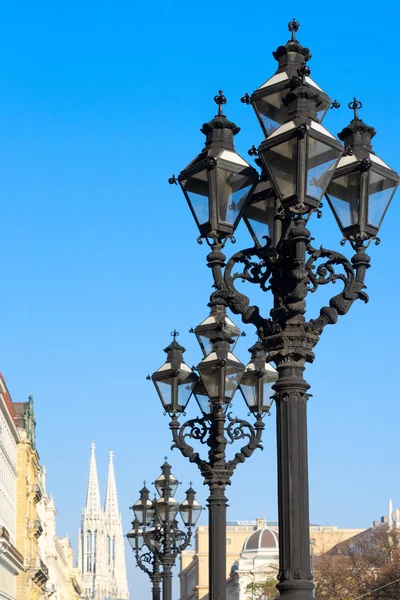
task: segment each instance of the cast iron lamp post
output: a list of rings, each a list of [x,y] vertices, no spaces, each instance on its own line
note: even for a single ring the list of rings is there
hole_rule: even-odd
[[[233,313],[241,314],[243,322],[254,324],[268,361],[276,364],[278,379],[274,385],[277,423],[279,549],[280,560],[278,589],[282,597],[294,600],[312,600],[314,588],[310,562],[307,438],[306,410],[309,386],[303,376],[306,363],[315,360],[313,351],[325,326],[336,323],[339,315],[346,314],[356,299],[367,301],[364,280],[371,261],[365,250],[376,237],[383,218],[399,182],[399,176],[373,152],[371,144],[375,131],[360,119],[358,113],[361,103],[356,99],[348,106],[355,111],[353,120],[338,136],[343,146],[321,123],[330,103],[328,96],[310,79],[310,71],[306,64],[312,55],[295,39],[299,25],[294,19],[289,25],[291,39],[273,53],[279,65],[276,74],[251,95],[246,94],[242,100],[253,106],[265,137],[259,148],[250,150],[262,172],[260,178],[255,177],[252,168],[234,151],[233,138],[240,129],[223,115],[221,107],[227,101],[221,92],[216,98],[220,113],[201,130],[207,135],[206,148],[171,183],[179,183],[200,231],[199,243],[205,240],[211,249],[206,261],[213,275],[215,289],[209,301],[213,310],[229,307]],[[349,242],[354,254],[350,261],[340,252],[312,247],[308,221],[313,215],[322,216],[321,201],[325,194],[343,235],[342,243]],[[306,296],[320,286],[340,281],[344,288],[320,309],[320,315],[306,321]],[[269,318],[263,315],[235,285],[237,279],[260,285],[264,291],[271,291],[273,300]],[[232,238],[241,216],[249,227],[255,246],[238,252],[228,260],[223,252],[226,241]],[[213,450],[218,438],[223,449],[221,430],[215,425],[223,415],[224,398],[212,396],[214,418],[210,427],[201,434]],[[225,589],[210,568],[210,600],[226,600]],[[184,448],[178,433],[177,409],[171,424],[177,445],[190,460],[199,464],[199,459]],[[226,352],[228,340],[221,335],[212,340],[214,353]],[[211,382],[206,383],[199,364],[199,371],[208,394]],[[223,544],[226,534],[221,525],[218,534]],[[214,386],[220,376],[215,370]],[[214,528],[210,512],[210,533]],[[209,549],[215,553],[217,546],[211,545]]]
[[[208,500],[209,518],[209,577],[210,599],[226,598],[226,519],[227,501],[225,490],[230,481],[236,466],[251,456],[256,448],[261,448],[261,437],[264,426],[263,417],[270,409],[273,383],[277,380],[277,371],[266,362],[266,353],[260,341],[250,348],[251,356],[249,364],[245,367],[232,352],[240,331],[226,314],[225,304],[212,304],[210,315],[194,330],[204,357],[197,367],[199,377],[193,370],[188,368],[183,359],[184,348],[177,342],[177,331],[173,332],[173,341],[165,350],[167,357],[166,362],[149,378],[153,380],[165,410],[171,417],[170,426],[174,442],[172,448],[176,447],[198,467],[210,492]],[[239,384],[244,399],[251,414],[255,417],[254,425],[227,413]],[[192,395],[195,399],[202,413],[201,417],[191,419],[181,425],[177,416],[183,413]],[[189,438],[209,446],[208,460],[203,459],[188,442]],[[226,455],[226,446],[242,439],[248,441],[229,461]],[[160,389],[161,377],[165,386]],[[172,357],[176,361],[172,370]]]
[[[135,518],[132,524],[132,530],[126,535],[134,551],[138,566],[147,573],[152,583],[152,594],[153,600],[160,600],[160,583],[162,579],[163,600],[172,600],[172,569],[178,556],[190,543],[192,532],[200,515],[202,508],[195,498],[195,493],[191,486],[186,493],[186,498],[180,505],[174,496],[179,484],[178,480],[172,475],[170,466],[166,461],[162,467],[162,473],[154,483],[160,498],[151,501],[149,497],[149,490],[144,486],[140,492],[140,499],[131,507],[134,512]],[[179,511],[186,530],[180,530],[176,518]]]

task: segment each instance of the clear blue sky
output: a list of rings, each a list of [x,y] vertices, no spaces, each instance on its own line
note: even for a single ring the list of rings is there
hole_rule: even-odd
[[[323,124],[336,134],[352,117],[346,106],[355,94],[363,101],[362,118],[378,130],[373,146],[383,159],[400,172],[399,84],[394,67],[398,53],[398,11],[394,2],[275,3],[273,12],[265,2],[252,5],[234,0],[215,3],[96,1],[4,3],[0,29],[0,182],[2,291],[0,307],[1,341],[0,367],[15,402],[34,394],[37,419],[37,444],[58,509],[58,533],[69,533],[75,546],[86,482],[91,440],[95,440],[103,491],[109,447],[114,450],[119,499],[125,530],[129,530],[130,506],[137,497],[142,480],[154,481],[166,453],[180,481],[179,499],[192,479],[203,505],[207,496],[195,467],[170,450],[168,421],[146,376],[162,364],[171,329],[179,329],[189,365],[199,362],[201,354],[188,330],[206,317],[211,275],[205,265],[206,246],[197,246],[195,225],[179,189],[167,185],[167,177],[183,168],[204,146],[200,126],[215,114],[214,94],[222,87],[228,99],[226,114],[243,128],[235,142],[242,155],[263,139],[252,110],[239,102],[243,93],[252,91],[277,70],[271,52],[288,39],[287,22],[295,16],[301,23],[298,39],[312,50],[312,78],[343,107],[329,113]],[[385,513],[389,496],[400,507],[400,483],[397,453],[400,415],[397,366],[399,323],[395,317],[399,294],[395,245],[398,239],[399,194],[392,205],[381,230],[382,245],[372,249],[372,267],[368,274],[369,305],[357,304],[335,327],[327,328],[317,349],[317,361],[306,372],[314,393],[309,403],[309,435],[311,520],[315,523],[364,528]],[[266,421],[265,450],[237,469],[229,495],[229,519],[277,518],[274,417]],[[310,222],[317,243],[339,249],[340,233],[326,206],[323,220]],[[149,584],[127,556],[132,597],[140,598]],[[250,327],[236,352],[245,363],[255,335]],[[271,298],[250,287],[249,291],[267,314]],[[317,313],[326,291],[311,298],[310,317]],[[245,231],[240,228],[236,250],[250,243]]]

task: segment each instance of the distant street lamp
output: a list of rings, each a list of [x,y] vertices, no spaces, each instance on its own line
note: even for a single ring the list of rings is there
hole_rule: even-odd
[[[170,466],[166,461],[162,467],[162,473],[154,483],[159,496],[152,501],[149,497],[150,492],[145,486],[141,489],[139,500],[131,507],[135,515],[132,530],[126,535],[135,553],[137,564],[149,577],[152,583],[152,594],[153,600],[160,600],[160,584],[162,580],[162,600],[172,600],[172,569],[178,556],[190,543],[193,529],[200,515],[202,508],[195,498],[195,493],[191,486],[186,493],[186,498],[181,504],[173,497],[180,482],[172,475]],[[179,511],[186,530],[179,529],[176,517]]]
[[[213,275],[213,292],[210,298],[211,314],[195,331],[204,353],[204,358],[198,366],[199,379],[182,360],[183,349],[175,340],[168,349],[167,363],[152,376],[166,411],[170,414],[174,443],[189,460],[197,464],[210,488],[209,507],[210,529],[210,600],[226,600],[225,558],[225,489],[237,464],[244,461],[260,443],[263,424],[261,419],[271,402],[265,388],[271,374],[264,363],[273,362],[278,370],[274,384],[277,428],[279,547],[280,562],[277,587],[283,600],[312,600],[314,587],[310,561],[307,434],[306,411],[309,387],[303,376],[306,363],[314,360],[314,349],[326,325],[337,323],[339,316],[347,313],[356,299],[367,301],[364,280],[371,261],[366,251],[372,240],[379,241],[376,236],[399,182],[399,176],[373,152],[371,142],[376,131],[359,118],[360,103],[356,98],[348,105],[354,112],[353,120],[335,138],[321,123],[329,108],[338,108],[311,78],[307,63],[312,54],[295,39],[300,24],[294,20],[288,24],[292,39],[272,53],[278,62],[277,72],[251,95],[245,94],[242,101],[253,106],[265,139],[249,151],[262,171],[260,175],[234,149],[234,137],[240,129],[223,114],[222,107],[227,101],[221,90],[215,98],[219,113],[201,129],[206,136],[205,147],[176,178],[172,176],[169,181],[180,185],[200,233],[199,242],[205,241],[210,248],[206,263]],[[313,214],[320,217],[324,195],[332,210],[343,236],[342,244],[348,241],[354,253],[350,260],[337,251],[313,248],[308,223]],[[238,331],[226,315],[226,307],[255,327],[259,341],[251,348],[252,358],[247,370],[233,354],[231,348]],[[344,286],[313,319],[306,320],[306,296],[320,286],[338,282]],[[243,216],[255,246],[237,252],[228,260],[222,250]],[[259,285],[264,292],[272,291],[268,318],[236,287],[237,279]],[[257,417],[254,426],[225,414],[239,384],[250,411]],[[204,417],[180,425],[177,416],[183,412],[192,393],[197,399]],[[247,437],[248,442],[232,461],[226,461],[225,450],[228,441]],[[191,437],[209,445],[209,461],[204,461],[186,442]],[[164,373],[168,384],[163,393],[158,386]]]

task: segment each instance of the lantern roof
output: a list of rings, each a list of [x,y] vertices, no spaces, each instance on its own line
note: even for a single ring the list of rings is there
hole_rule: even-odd
[[[300,55],[304,62],[306,62],[311,59],[312,56],[309,49],[301,45],[299,41],[295,38],[300,26],[300,24],[296,19],[292,19],[288,24],[288,29],[291,34],[291,39],[284,45],[279,46],[272,54],[275,59],[280,63],[286,58],[288,54],[294,53]]]

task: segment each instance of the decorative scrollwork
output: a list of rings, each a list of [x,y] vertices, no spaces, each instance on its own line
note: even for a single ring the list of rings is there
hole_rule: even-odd
[[[354,280],[354,273],[353,268],[349,260],[340,253],[326,249],[321,246],[319,250],[310,247],[308,251],[310,257],[306,264],[306,269],[308,273],[308,290],[312,293],[316,291],[319,285],[324,285],[328,283],[334,283],[340,279],[346,286],[346,282]],[[343,267],[345,274],[336,272],[334,267],[339,265]],[[316,267],[315,262],[320,259],[327,259]]]
[[[248,422],[238,418],[233,418],[231,412],[227,415],[229,423],[227,427],[227,434],[230,441],[227,443],[232,444],[238,440],[248,438],[249,440],[255,435],[255,431],[253,426]]]
[[[263,449],[261,442],[262,433],[264,426],[262,415],[258,415],[254,426],[246,421],[233,417],[230,413],[227,418],[223,412],[219,411],[219,426],[214,418],[210,417],[209,425],[205,424],[206,418],[198,419],[193,419],[181,425],[175,415],[170,423],[174,442],[171,448],[178,448],[184,456],[197,465],[207,485],[224,487],[230,483],[230,479],[237,465],[245,461],[257,449]],[[185,440],[191,437],[209,446],[209,460],[203,460]],[[248,443],[237,452],[234,459],[226,461],[225,448],[227,442],[231,444],[235,441],[247,438]],[[209,431],[214,428],[215,444],[210,444],[203,434],[192,435],[192,431],[196,431],[199,421]],[[226,417],[229,422],[225,429]]]

